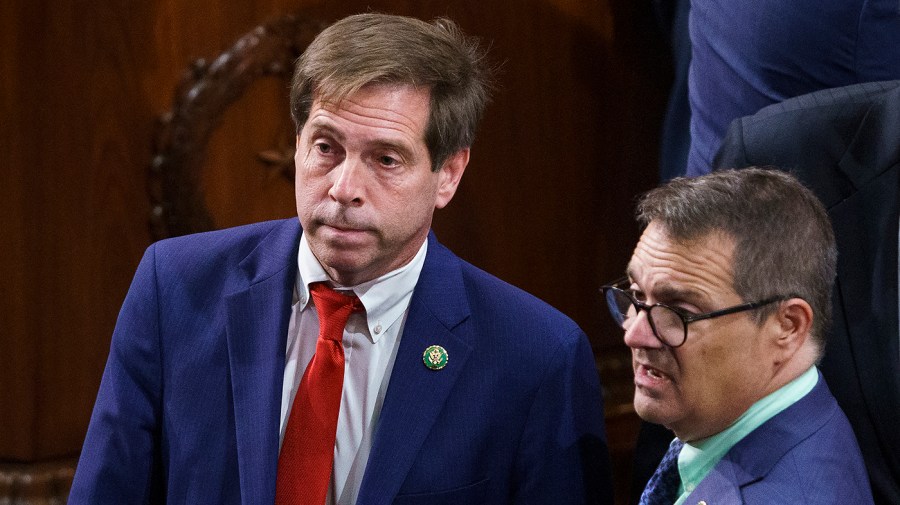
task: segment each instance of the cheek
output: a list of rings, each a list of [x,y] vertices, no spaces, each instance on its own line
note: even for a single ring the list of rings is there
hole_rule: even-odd
[[[296,207],[299,217],[303,220],[308,220],[312,215],[316,207],[320,205],[327,196],[327,191],[318,186],[314,183],[303,178],[299,177],[296,179],[295,194],[295,201]],[[309,225],[305,221],[303,225]]]
[[[313,199],[314,191],[311,184],[310,184],[303,178],[298,177],[296,180],[295,192],[296,200],[298,207],[309,205]]]
[[[713,397],[718,396],[716,392],[722,376],[730,365],[720,348],[703,345],[698,345],[689,352],[682,353],[679,359],[679,379],[678,389],[685,403],[696,406],[705,403]]]
[[[295,174],[295,192],[298,198],[303,197],[312,197],[328,191],[329,185],[328,172],[298,165]]]
[[[743,352],[744,348],[732,348],[719,345],[703,348],[696,354],[690,377],[691,382],[689,391],[698,391],[693,395],[694,401],[711,409],[728,404],[741,395],[741,390],[749,379],[744,371],[748,366],[752,366],[752,356]]]

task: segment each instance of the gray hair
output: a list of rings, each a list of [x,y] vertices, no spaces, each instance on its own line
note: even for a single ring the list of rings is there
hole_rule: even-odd
[[[465,36],[454,22],[440,18],[430,23],[408,17],[369,13],[349,16],[331,25],[318,35],[297,61],[291,88],[291,112],[298,133],[307,121],[314,98],[337,103],[368,84],[403,84],[430,90],[430,107],[424,140],[431,156],[433,171],[438,171],[449,156],[473,143],[476,129],[490,96],[493,71],[485,64],[485,54],[476,40]]]
[[[747,302],[776,296],[800,297],[808,302],[814,314],[811,334],[820,358],[824,350],[825,338],[824,333],[831,319],[831,294],[836,272],[837,253],[832,227],[824,207],[817,197],[793,176],[783,171],[751,167],[746,169],[720,171],[695,178],[678,178],[645,194],[638,203],[637,219],[645,226],[653,221],[661,225],[670,239],[683,243],[707,237],[714,233],[722,233],[734,240],[733,285],[735,292]],[[761,324],[776,308],[768,305],[756,311],[757,322]]]

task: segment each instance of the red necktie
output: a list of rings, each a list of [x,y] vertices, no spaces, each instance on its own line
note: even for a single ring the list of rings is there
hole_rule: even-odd
[[[332,471],[337,423],[342,393],[344,369],[344,356],[342,344],[343,331],[350,314],[363,306],[357,297],[340,294],[322,283],[310,284],[310,290],[319,318],[320,329],[315,353],[302,378],[291,409],[279,457],[276,487],[276,505],[324,505]]]

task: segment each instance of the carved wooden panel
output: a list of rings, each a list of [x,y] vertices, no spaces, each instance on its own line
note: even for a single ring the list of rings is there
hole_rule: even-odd
[[[253,82],[263,76],[276,76],[289,82],[294,61],[322,28],[323,24],[288,16],[259,27],[246,34],[211,63],[201,59],[194,62],[178,86],[172,110],[160,117],[154,143],[154,155],[150,169],[149,186],[151,205],[151,234],[157,239],[213,229],[213,223],[201,192],[201,172],[208,142],[227,108],[240,98]],[[285,178],[293,179],[293,146],[289,144],[260,152],[259,159],[262,164],[274,169]]]
[[[0,463],[0,505],[64,505],[67,500],[74,474],[76,459],[66,459],[59,461],[27,465],[7,464]]]

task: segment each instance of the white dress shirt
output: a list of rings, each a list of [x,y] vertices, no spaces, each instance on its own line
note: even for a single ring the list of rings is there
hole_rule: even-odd
[[[293,400],[302,377],[315,352],[319,326],[318,313],[310,302],[309,283],[327,281],[335,290],[352,290],[365,307],[365,313],[355,313],[350,316],[343,334],[343,346],[345,358],[345,373],[337,429],[333,471],[325,505],[352,505],[356,502],[372,443],[373,436],[385,395],[413,291],[423,267],[427,246],[426,240],[409,264],[373,280],[356,286],[340,286],[333,282],[310,250],[304,233],[300,241],[298,256],[298,273],[288,332],[281,409],[280,438],[282,442]]]

